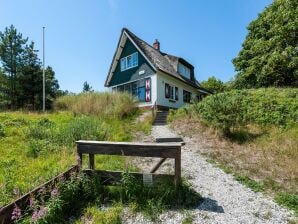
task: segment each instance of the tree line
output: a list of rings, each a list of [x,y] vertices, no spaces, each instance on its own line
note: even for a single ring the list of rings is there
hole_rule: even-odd
[[[267,7],[263,12],[259,14],[257,18],[248,25],[248,33],[240,51],[233,61],[234,66],[237,73],[234,79],[228,83],[224,83],[212,76],[206,81],[201,82],[202,86],[215,92],[221,92],[225,90],[267,87],[298,87],[298,0],[274,0],[272,4]]]
[[[32,110],[40,110],[42,107],[42,103],[43,73],[41,60],[38,57],[34,42],[25,37],[12,25],[5,28],[4,32],[0,32],[0,109],[11,109],[13,110],[22,108],[26,108]],[[51,109],[55,98],[63,93],[63,91],[59,90],[59,85],[52,67],[48,66],[45,70],[46,109]]]

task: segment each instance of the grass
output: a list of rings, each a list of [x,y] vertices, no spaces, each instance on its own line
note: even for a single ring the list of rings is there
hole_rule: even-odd
[[[111,93],[107,92],[93,92],[89,93],[83,93],[75,95],[69,95],[58,98],[55,104],[55,108],[59,110],[66,110],[71,111],[75,114],[93,115],[98,116],[109,118],[122,118],[127,117],[136,112],[136,101],[130,94],[115,92]]]
[[[44,114],[34,113],[14,112],[0,113],[0,121],[2,129],[5,134],[0,139],[0,205],[4,205],[52,177],[76,163],[76,159],[75,140],[82,139],[122,141],[131,141],[133,138],[133,133],[138,130],[142,131],[142,125],[134,121],[135,117],[128,117],[124,119],[105,119],[96,117],[81,115],[75,115],[70,112],[57,112]],[[96,156],[96,167],[100,169],[121,170],[125,165],[125,159],[119,157],[105,156]]]
[[[200,110],[195,108],[196,106],[189,105],[176,111],[171,112],[169,119],[173,128],[182,135],[191,136],[202,145],[200,153],[205,155],[213,162],[226,172],[234,175],[236,180],[256,191],[262,191],[275,197],[277,202],[297,212],[297,204],[293,198],[297,197],[298,175],[298,139],[297,106],[297,89],[260,89],[258,90],[250,90],[240,96],[245,99],[237,99],[246,103],[248,99],[251,101],[245,110],[238,108],[239,111],[243,111],[246,115],[242,117],[237,115],[239,120],[246,117],[245,124],[234,123],[229,132],[224,134],[221,129],[217,125],[226,117],[218,117],[218,122],[215,126],[200,116]],[[267,112],[259,108],[263,105]],[[216,101],[224,105],[225,101]],[[210,99],[208,99],[208,104],[212,105]],[[283,197],[277,196],[283,193]],[[252,105],[256,105],[254,109]]]

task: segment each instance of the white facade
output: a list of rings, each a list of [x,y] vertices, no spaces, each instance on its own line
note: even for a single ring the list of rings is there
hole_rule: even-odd
[[[183,90],[185,90],[191,93],[193,100],[199,94],[198,89],[195,88],[166,74],[165,74],[158,72],[157,79],[157,105],[173,108],[177,108],[181,107],[186,104],[183,99]],[[168,98],[165,97],[165,83],[167,83],[171,85],[172,86],[178,87],[178,100],[172,100]]]
[[[159,106],[173,108],[177,108],[181,107],[187,103],[184,102],[183,95],[183,90],[185,90],[191,93],[192,97],[192,99],[195,99],[199,93],[198,89],[186,84],[185,83],[170,76],[166,74],[159,72],[158,73],[148,77],[152,78],[151,79],[151,101],[149,102],[139,102],[138,106],[141,107],[152,107],[155,103]],[[165,85],[166,83],[172,86],[177,87],[178,87],[178,100],[166,98],[165,93]],[[109,89],[111,90],[118,86],[111,86]],[[121,85],[131,83],[129,82],[125,83],[119,84]],[[137,80],[132,81],[133,82]]]

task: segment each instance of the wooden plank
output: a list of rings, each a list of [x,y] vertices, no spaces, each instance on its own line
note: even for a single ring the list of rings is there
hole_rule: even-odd
[[[81,167],[82,167],[82,162],[83,158],[82,153],[78,153],[78,166]]]
[[[78,166],[72,166],[72,167],[64,172],[53,178],[29,192],[25,194],[24,195],[13,202],[5,206],[0,208],[0,222],[1,224],[5,224],[12,223],[11,216],[13,209],[17,206],[23,211],[27,208],[29,204],[28,202],[30,198],[31,197],[38,194],[39,190],[43,188],[47,188],[54,185],[60,181],[63,178],[67,179],[72,172],[76,172],[79,170]]]
[[[185,145],[185,144],[184,140],[180,137],[173,137],[169,138],[157,138],[154,140],[158,143],[167,143],[174,142],[182,144],[180,145]]]
[[[103,186],[104,185],[119,185],[121,182],[123,171],[114,171],[96,170],[87,169],[82,171],[83,172],[89,175],[97,175],[101,178]],[[158,182],[164,180],[174,181],[174,175],[162,174],[152,174],[153,183]],[[129,172],[129,175],[131,175],[140,183],[142,183],[143,179],[143,173],[131,172]]]
[[[151,169],[150,173],[155,173],[157,169],[161,166],[166,159],[167,158],[164,158],[160,159],[160,161]]]
[[[77,141],[77,145],[78,153],[104,154],[109,155],[137,156],[144,157],[150,157],[171,158],[175,158],[181,148],[181,143],[142,143],[120,142],[111,142],[89,141]]]
[[[94,155],[95,154],[89,154],[89,169],[95,169]]]
[[[175,162],[175,178],[174,180],[176,185],[180,182],[181,178],[181,150],[177,156],[176,155]]]

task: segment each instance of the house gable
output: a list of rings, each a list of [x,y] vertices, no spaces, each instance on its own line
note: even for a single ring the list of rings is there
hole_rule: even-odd
[[[142,53],[136,47],[132,41],[128,38],[126,38],[125,43],[123,47],[122,48],[120,45],[121,51],[119,58],[115,59],[117,61],[113,62],[116,63],[115,68],[109,81],[106,86],[113,86],[132,81],[144,78],[152,75],[155,74],[155,71],[145,58]],[[120,64],[121,58],[122,58],[132,54],[136,52],[138,52],[138,66],[122,71],[121,70],[121,62]],[[117,51],[119,50],[118,48]]]

